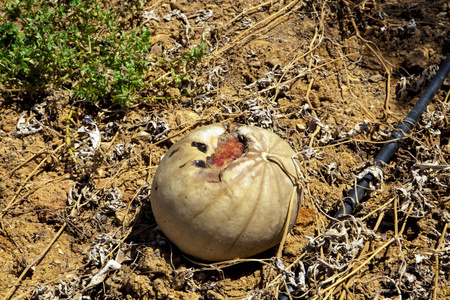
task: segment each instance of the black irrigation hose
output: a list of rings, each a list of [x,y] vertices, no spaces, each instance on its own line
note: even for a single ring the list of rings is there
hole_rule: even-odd
[[[437,93],[450,71],[450,55],[448,55],[430,84],[411,111],[394,131],[389,138],[387,143],[383,147],[375,158],[375,165],[380,167],[383,163],[387,163],[395,153],[401,145],[404,139],[405,135],[409,134],[411,130],[436,93]],[[370,183],[374,180],[374,176],[370,173],[367,173],[352,189],[347,197],[343,199],[343,204],[333,217],[337,218],[343,215],[352,214],[357,203],[361,201]]]

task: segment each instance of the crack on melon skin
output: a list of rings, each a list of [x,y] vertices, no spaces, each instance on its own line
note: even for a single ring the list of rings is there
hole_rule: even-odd
[[[246,148],[245,144],[239,140],[238,138],[231,134],[224,133],[220,136],[218,141],[218,145],[215,152],[212,156],[208,158],[208,164],[211,168],[216,169],[222,168],[243,155]]]

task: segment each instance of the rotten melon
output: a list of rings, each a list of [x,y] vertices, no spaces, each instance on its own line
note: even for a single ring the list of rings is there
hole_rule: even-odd
[[[226,126],[221,124],[215,124],[202,127],[186,135],[172,146],[160,162],[152,184],[151,199],[152,210],[158,224],[167,237],[183,251],[191,256],[208,261],[220,261],[251,256],[273,247],[282,239],[285,226],[292,227],[298,213],[300,202],[300,191],[295,181],[296,170],[293,159],[294,152],[288,144],[275,134],[267,130],[256,127],[243,125]],[[291,215],[287,216],[291,205]]]

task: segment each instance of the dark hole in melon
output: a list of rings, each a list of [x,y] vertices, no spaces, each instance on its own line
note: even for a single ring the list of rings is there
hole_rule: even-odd
[[[195,141],[190,144],[192,145],[190,146],[195,147],[200,151],[204,153],[208,152],[207,151],[207,145],[203,143],[197,142],[195,142]]]
[[[194,160],[194,165],[197,167],[202,168],[206,168],[206,164],[205,161],[201,160]]]

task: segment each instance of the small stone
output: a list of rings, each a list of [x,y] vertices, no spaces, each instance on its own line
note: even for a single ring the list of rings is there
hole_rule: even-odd
[[[450,154],[450,144],[448,144],[443,147],[443,152],[447,154]]]
[[[251,61],[248,63],[249,65],[250,66],[258,68],[261,67],[261,62],[258,60],[254,60],[252,61]]]
[[[292,257],[295,257],[301,254],[304,247],[304,244],[296,242],[292,242],[285,245],[285,247],[283,251],[285,255]]]
[[[369,76],[369,80],[368,78],[369,82],[376,83],[381,81],[384,80],[384,76],[380,75],[382,74],[377,74],[375,75],[374,75],[370,77]]]
[[[150,139],[151,135],[147,132],[145,131],[141,131],[137,134],[137,138],[143,140],[145,140]]]
[[[406,55],[404,63],[404,66],[408,72],[415,74],[419,74],[429,65],[428,60],[426,56],[426,52],[422,49],[416,49]]]
[[[375,32],[375,28],[371,26],[366,26],[366,29],[365,27],[363,35],[366,36],[370,36],[374,34]]]
[[[300,132],[302,132],[306,130],[306,125],[303,123],[297,123],[296,125],[296,129]]]
[[[154,280],[153,285],[157,295],[158,299],[165,299],[169,297],[171,293],[170,287],[168,285],[167,281],[162,278],[158,278]]]
[[[175,272],[172,285],[175,290],[179,290],[183,289],[186,284],[186,275],[187,271],[186,267],[182,266],[183,267],[179,267]]]
[[[149,278],[147,276],[143,275],[139,275],[131,273],[131,274],[128,278],[124,280],[124,283],[122,287],[125,292],[131,294],[133,294],[139,297],[139,299],[151,299],[155,297],[155,294],[152,287],[151,287]]]
[[[141,250],[142,255],[138,265],[139,269],[144,272],[156,274],[166,274],[170,269],[171,271],[171,266],[162,258],[159,252],[150,247],[147,247]]]
[[[211,300],[222,300],[226,298],[222,295],[214,291],[210,290],[208,290],[206,294],[206,299]]]
[[[271,59],[267,62],[269,66],[270,67],[272,68],[276,66],[281,66],[281,62],[277,59],[275,58],[273,58]]]
[[[173,88],[169,88],[166,90],[166,94],[170,97],[175,97],[173,98],[180,96],[180,90],[177,88],[175,88],[171,87]]]
[[[124,221],[127,214],[127,210],[122,210],[124,211],[115,211],[115,216],[119,224],[123,224]]]
[[[152,47],[151,48],[150,52],[150,56],[156,58],[161,57],[163,53],[163,49],[161,44],[157,44]]]
[[[97,169],[97,173],[100,177],[104,177],[103,176],[105,173],[106,172],[102,169]]]

